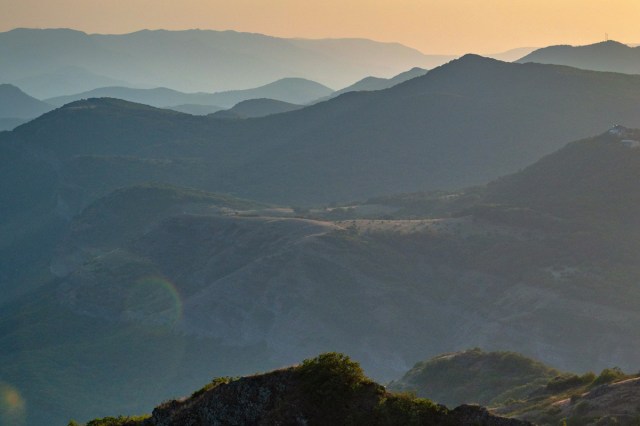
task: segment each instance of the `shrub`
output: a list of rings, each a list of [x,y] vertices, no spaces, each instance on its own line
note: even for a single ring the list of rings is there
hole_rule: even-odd
[[[119,416],[117,417],[108,417],[100,419],[95,419],[87,423],[86,426],[141,426],[145,419],[149,418],[149,416],[138,416],[130,417]]]
[[[617,367],[609,368],[603,370],[598,377],[594,380],[593,385],[599,385],[609,383],[627,377],[621,369]]]
[[[364,382],[369,382],[360,366],[357,362],[353,361],[347,356],[340,353],[332,352],[323,354],[315,358],[305,360],[299,369],[304,389],[307,394],[322,398],[335,398],[339,396],[343,397],[347,394],[352,393]]]
[[[555,377],[546,384],[546,389],[551,392],[560,392],[577,387],[586,385],[590,384],[594,381],[596,377],[594,373],[590,372],[581,376],[570,374],[558,376]]]
[[[410,394],[393,394],[381,400],[374,413],[375,425],[405,425],[409,426],[414,425],[421,425],[438,424],[443,416],[447,414],[448,410],[443,406],[438,406],[428,399],[416,398]]]
[[[237,378],[229,377],[218,377],[220,378],[215,378],[209,383],[200,389],[192,393],[191,397],[194,398],[199,396],[212,389],[224,384],[227,384],[233,381],[237,380]]]

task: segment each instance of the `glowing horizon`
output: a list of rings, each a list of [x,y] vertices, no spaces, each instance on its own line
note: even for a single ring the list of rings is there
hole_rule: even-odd
[[[90,33],[121,34],[147,29],[183,30],[188,29],[234,30],[288,38],[364,38],[388,42],[398,42],[429,54],[495,53],[521,47],[540,47],[557,44],[583,45],[603,41],[607,32],[610,39],[626,43],[640,43],[640,29],[635,22],[640,15],[640,1],[631,0],[485,0],[481,5],[475,0],[329,0],[313,3],[302,0],[235,0],[231,2],[216,0],[61,0],[57,2],[43,2],[39,0],[0,0],[0,31],[7,31],[18,27],[37,28],[71,28]]]

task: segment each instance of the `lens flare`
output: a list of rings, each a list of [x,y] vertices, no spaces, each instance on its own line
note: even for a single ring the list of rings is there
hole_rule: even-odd
[[[17,389],[8,384],[0,382],[0,424],[12,425],[19,426],[25,424],[26,407],[26,403]]]
[[[173,326],[179,321],[182,316],[182,301],[176,286],[164,278],[160,277],[146,277],[137,281],[128,289],[126,303],[126,316],[132,320],[140,320],[149,324],[155,324],[169,326]]]

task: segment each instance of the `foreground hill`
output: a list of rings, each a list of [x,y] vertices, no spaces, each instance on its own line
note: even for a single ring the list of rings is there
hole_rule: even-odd
[[[520,59],[516,62],[525,63],[530,62],[550,64],[565,65],[578,68],[599,71],[605,71],[632,74],[640,74],[640,48],[636,47],[631,47],[621,43],[613,41],[604,42],[583,46],[570,46],[566,45],[545,47],[534,51]]]
[[[115,98],[137,103],[163,108],[175,105],[203,105],[221,108],[230,108],[240,102],[252,99],[265,98],[299,104],[305,104],[333,93],[332,89],[312,81],[298,78],[285,78],[263,86],[255,88],[214,93],[184,93],[165,88],[145,89],[139,89],[123,87],[108,87],[96,89],[78,94],[48,99],[47,102],[59,106],[83,99],[104,97]]]
[[[97,87],[121,85],[120,81],[134,87],[168,87],[187,92],[205,91],[210,92],[260,86],[272,81],[293,76],[318,81],[331,87],[342,87],[368,75],[391,76],[416,66],[433,67],[446,62],[446,57],[431,57],[399,44],[378,42],[362,39],[311,40],[278,38],[264,35],[226,31],[189,30],[185,31],[146,30],[128,34],[116,35],[87,34],[69,29],[16,29],[0,34],[0,57],[12,59],[0,64],[0,73],[8,83],[15,83],[20,80],[23,88],[34,95],[43,98],[81,92]],[[56,93],[52,93],[52,87],[43,84],[46,80],[62,82]],[[62,80],[54,75],[74,74],[75,81]]]
[[[0,84],[0,118],[5,119],[18,119],[27,120],[35,118],[55,108],[51,105],[29,96],[17,87],[9,84]]]
[[[156,408],[150,417],[137,419],[117,418],[94,420],[88,425],[96,426],[102,424],[140,426],[165,425],[184,425],[205,426],[221,424],[252,424],[263,425],[276,424],[309,425],[347,424],[360,425],[412,425],[457,426],[473,424],[480,426],[526,426],[527,422],[494,416],[478,406],[462,406],[452,410],[434,404],[428,400],[391,394],[382,386],[365,377],[359,365],[343,355],[334,353],[325,353],[316,358],[305,360],[301,365],[254,376],[235,379],[227,378],[217,379],[185,399],[166,402]]]
[[[523,167],[560,147],[566,142],[596,133],[616,122],[640,125],[637,109],[640,104],[640,77],[592,72],[556,66],[532,64],[510,64],[470,55],[389,89],[372,92],[355,92],[299,110],[252,120],[216,120],[209,117],[192,117],[106,99],[84,101],[68,105],[21,128],[9,137],[19,145],[45,151],[63,163],[64,176],[70,186],[81,190],[102,181],[104,176],[117,175],[132,184],[152,180],[235,194],[243,197],[284,204],[316,204],[367,198],[376,195],[434,189],[450,189],[483,183]],[[125,174],[117,172],[123,162],[140,164]],[[167,173],[168,167],[191,163],[178,173]],[[80,169],[84,175],[81,183],[76,176]]]

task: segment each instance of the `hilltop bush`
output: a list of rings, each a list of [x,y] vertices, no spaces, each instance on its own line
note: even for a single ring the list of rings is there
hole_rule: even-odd
[[[344,399],[354,393],[363,383],[372,383],[365,375],[359,364],[343,354],[332,352],[323,354],[315,358],[305,360],[299,369],[305,393],[320,399]]]
[[[405,426],[436,424],[440,418],[448,413],[447,407],[437,405],[428,399],[418,398],[408,393],[391,394],[383,399],[374,411],[375,425],[407,425]]]
[[[229,377],[218,377],[220,378],[215,378],[209,383],[200,389],[192,393],[191,397],[194,398],[199,396],[210,390],[215,388],[221,385],[227,384],[233,381],[237,380],[237,378]]]
[[[626,377],[625,373],[618,367],[614,367],[612,368],[608,368],[603,370],[598,377],[594,380],[593,385],[599,385],[613,382],[622,379]]]
[[[100,419],[96,419],[88,422],[85,426],[140,426],[144,420],[150,417],[148,416],[135,416],[131,417],[127,416],[119,416],[117,417],[108,417]],[[70,423],[71,426],[73,423]]]

